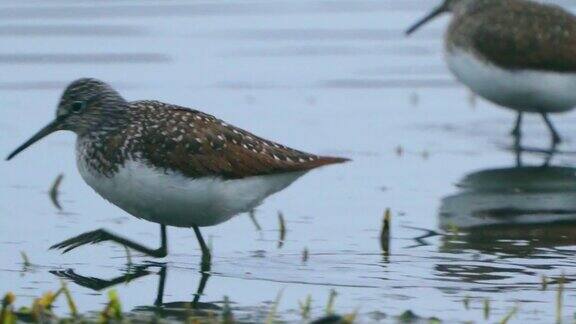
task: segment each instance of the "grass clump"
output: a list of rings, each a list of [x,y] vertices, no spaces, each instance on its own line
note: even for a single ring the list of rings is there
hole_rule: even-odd
[[[330,315],[334,314],[334,305],[337,294],[337,292],[333,289],[332,289],[329,296],[325,311],[326,315]]]
[[[280,302],[282,295],[282,291],[280,291],[277,296],[273,304],[272,305],[271,311],[269,313],[265,322],[267,324],[274,324],[277,317],[278,306]]]
[[[108,294],[108,298],[109,300],[105,307],[100,314],[100,321],[104,323],[108,323],[112,320],[122,320],[122,309],[120,300],[116,291],[111,289]]]
[[[0,310],[0,323],[4,323],[9,324],[16,323],[16,317],[14,313],[14,309],[13,305],[16,298],[14,294],[10,292],[6,294],[2,300],[2,306]]]
[[[310,317],[311,311],[312,299],[311,295],[308,295],[304,302],[299,301],[300,313],[301,316],[303,320],[308,320]]]

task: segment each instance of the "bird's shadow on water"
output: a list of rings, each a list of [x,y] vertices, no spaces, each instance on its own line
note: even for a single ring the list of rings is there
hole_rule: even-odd
[[[521,287],[522,283],[512,284],[506,281],[522,275],[535,276],[539,270],[549,270],[569,264],[573,251],[566,248],[576,245],[576,168],[569,165],[553,165],[554,157],[574,153],[558,151],[555,147],[547,149],[524,148],[517,146],[512,149],[515,161],[514,166],[482,169],[467,174],[456,184],[457,192],[442,198],[437,215],[439,224],[437,230],[414,228],[424,233],[412,239],[416,243],[408,248],[437,245],[439,254],[448,258],[438,258],[435,268],[440,280],[487,284],[471,288],[480,291],[506,291]],[[527,155],[542,156],[541,163],[528,166],[523,160]],[[576,279],[568,277],[567,281]]]
[[[576,150],[567,150],[558,142],[551,142],[548,147],[543,148],[539,147],[522,145],[523,136],[520,134],[513,136],[513,141],[511,145],[499,145],[499,148],[513,153],[515,160],[515,168],[521,168],[524,164],[523,156],[528,155],[537,155],[543,157],[541,166],[546,167],[550,166],[554,158],[558,156],[576,156]]]
[[[185,319],[191,316],[210,316],[211,312],[218,311],[223,308],[216,303],[200,302],[211,274],[211,262],[202,261],[200,268],[200,276],[197,289],[190,301],[165,302],[164,298],[166,282],[168,275],[169,265],[165,263],[153,262],[148,261],[136,264],[127,264],[120,275],[116,277],[107,279],[81,275],[76,273],[74,269],[58,270],[51,270],[50,273],[56,276],[75,283],[80,286],[96,291],[101,291],[123,283],[127,284],[138,278],[154,275],[158,275],[158,287],[153,305],[136,306],[132,312],[144,312],[153,313],[158,316],[163,318],[167,317],[179,319]]]

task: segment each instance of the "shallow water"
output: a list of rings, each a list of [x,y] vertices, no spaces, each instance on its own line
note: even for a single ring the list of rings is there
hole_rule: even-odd
[[[567,141],[547,168],[538,167],[546,158],[533,150],[522,155],[523,168],[517,168],[508,133],[514,115],[476,98],[451,78],[442,60],[441,34],[447,19],[441,19],[407,40],[401,32],[431,5],[428,1],[303,0],[291,1],[156,1],[96,3],[92,1],[0,1],[0,103],[5,117],[0,120],[0,152],[5,155],[51,119],[62,88],[74,78],[89,76],[108,81],[130,100],[155,99],[197,108],[270,139],[311,152],[350,157],[354,162],[315,170],[264,203],[256,212],[261,232],[245,214],[219,226],[202,230],[213,246],[215,257],[200,302],[220,304],[226,295],[239,316],[257,320],[265,317],[279,292],[283,292],[278,312],[286,320],[299,321],[298,302],[312,295],[315,317],[322,314],[331,289],[337,290],[335,309],[342,313],[358,311],[364,322],[385,321],[409,309],[424,317],[434,316],[451,321],[484,321],[483,300],[490,299],[489,323],[499,320],[518,304],[521,309],[514,319],[525,322],[550,322],[556,319],[557,279],[564,273],[566,277],[562,318],[572,318],[575,310],[574,274],[576,239],[576,159],[574,143],[575,114],[552,117]],[[83,247],[63,255],[47,247],[77,234],[104,227],[154,247],[159,241],[157,225],[133,218],[97,196],[81,179],[75,167],[73,134],[63,133],[50,136],[8,163],[0,162],[0,292],[15,291],[19,304],[27,304],[43,292],[59,288],[58,275],[67,274],[86,286],[69,283],[81,311],[100,310],[108,289],[94,291],[104,283],[71,274],[109,280],[126,274],[126,251],[109,243]],[[198,246],[192,230],[169,229],[170,254],[164,266],[143,263],[148,258],[132,256],[139,266],[130,271],[140,278],[115,286],[127,310],[147,310],[156,302],[161,274],[166,274],[162,303],[191,302],[202,280]],[[547,148],[547,132],[539,119],[531,117],[526,120],[524,144],[531,147]],[[391,240],[388,253],[381,250],[380,231],[385,208],[392,210]],[[59,199],[61,211],[52,204],[47,191],[59,173],[64,173]],[[280,245],[277,212],[283,212],[288,232]],[[20,252],[25,251],[33,265],[24,268]],[[541,288],[542,275],[550,279],[546,291]],[[306,262],[301,259],[304,248],[311,254]],[[63,302],[56,311],[66,313]]]

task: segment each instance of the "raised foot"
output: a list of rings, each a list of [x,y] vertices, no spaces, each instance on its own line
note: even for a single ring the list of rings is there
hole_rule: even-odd
[[[49,248],[63,250],[62,253],[66,253],[78,247],[88,244],[94,244],[109,240],[110,238],[109,233],[104,230],[98,228],[98,230],[87,232],[71,238],[54,245]]]
[[[93,231],[87,232],[61,242],[50,247],[50,249],[56,249],[63,250],[64,254],[78,247],[88,244],[94,244],[106,241],[112,241],[124,246],[124,247],[132,249],[152,257],[161,258],[165,257],[167,254],[167,248],[165,235],[162,236],[162,246],[157,249],[150,249],[140,244],[107,231],[103,229],[99,229]]]

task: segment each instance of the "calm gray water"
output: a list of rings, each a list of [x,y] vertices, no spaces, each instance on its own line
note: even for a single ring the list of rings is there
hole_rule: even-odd
[[[359,311],[363,322],[386,321],[408,309],[426,317],[434,316],[451,321],[484,321],[483,300],[490,299],[490,322],[496,322],[518,304],[517,322],[553,322],[556,317],[556,278],[567,275],[562,318],[572,319],[576,306],[574,294],[576,236],[576,160],[574,138],[576,114],[552,117],[567,141],[547,169],[538,167],[545,157],[529,152],[522,156],[525,167],[517,169],[508,134],[514,115],[472,96],[450,76],[442,60],[441,33],[448,19],[439,20],[407,40],[401,31],[426,11],[432,1],[417,0],[163,1],[0,1],[0,153],[5,155],[52,118],[62,89],[74,78],[89,76],[108,81],[130,100],[156,99],[202,110],[255,133],[299,149],[352,158],[354,162],[312,171],[287,189],[267,200],[255,213],[262,230],[256,230],[249,217],[242,215],[224,224],[203,230],[213,246],[215,257],[201,302],[221,302],[226,295],[240,314],[265,314],[281,290],[279,309],[284,320],[299,321],[298,301],[312,295],[314,316],[321,316],[331,289],[338,291],[335,307],[340,313]],[[62,132],[48,137],[10,162],[0,162],[0,293],[15,291],[18,305],[29,304],[34,297],[59,287],[57,271],[108,280],[125,275],[125,249],[108,243],[83,247],[64,255],[47,249],[50,245],[83,232],[104,227],[154,247],[159,242],[157,225],[133,218],[100,198],[81,179],[75,168],[74,135]],[[127,311],[148,308],[156,301],[160,274],[165,272],[164,303],[191,301],[201,281],[198,246],[192,230],[169,229],[170,254],[164,268],[151,266],[134,270],[142,277],[115,286]],[[101,310],[108,289],[98,291],[69,282],[81,311]],[[547,132],[540,120],[532,116],[525,121],[526,146],[546,148]],[[392,210],[390,252],[383,255],[379,241],[384,209]],[[60,196],[61,212],[52,204],[47,191],[59,173],[64,173]],[[279,248],[277,212],[284,214],[289,232]],[[20,251],[25,251],[33,265],[24,271]],[[541,288],[542,275],[552,281],[547,290]],[[310,250],[309,261],[302,262],[302,250]],[[148,258],[134,256],[134,262],[140,264]],[[56,311],[66,313],[63,301]],[[86,287],[98,280],[83,280]],[[462,300],[470,298],[469,308]]]

